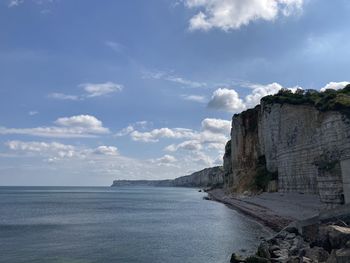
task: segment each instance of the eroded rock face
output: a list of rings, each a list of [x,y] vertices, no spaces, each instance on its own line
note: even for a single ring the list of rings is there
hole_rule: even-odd
[[[224,170],[222,166],[217,166],[215,167],[207,168],[189,175],[167,180],[114,180],[112,186],[112,187],[125,186],[148,186],[171,187],[192,187],[215,188],[219,188],[223,187],[224,183]]]
[[[191,187],[222,187],[224,183],[224,171],[222,167],[220,166],[216,166],[218,167],[207,168],[189,175],[180,177],[173,180],[173,182],[174,186]]]
[[[231,167],[231,174],[227,174],[228,179],[226,186],[237,192],[242,192],[248,189],[252,183],[256,173],[256,168],[258,163],[258,159],[261,154],[261,148],[259,142],[258,128],[260,117],[260,105],[255,108],[248,110],[239,115],[235,115],[232,120],[231,141],[230,150],[231,148],[230,160],[224,158],[224,167]]]
[[[339,112],[335,111],[321,112],[312,106],[304,105],[278,104],[280,103],[268,104],[263,101],[261,105],[233,117],[230,144],[231,153],[225,153],[224,160],[225,176],[225,187],[237,192],[243,192],[253,185],[256,177],[256,168],[262,156],[266,161],[266,170],[272,173],[278,172],[278,192],[295,192],[319,194],[322,201],[331,205],[341,204],[345,201],[350,202],[350,148],[350,120]]]

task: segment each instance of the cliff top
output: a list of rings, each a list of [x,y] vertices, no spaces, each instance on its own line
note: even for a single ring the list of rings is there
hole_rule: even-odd
[[[336,90],[332,89],[328,89],[324,91],[319,91],[311,89],[305,90],[299,89],[294,93],[288,89],[282,89],[276,94],[272,95],[268,95],[262,98],[260,101],[266,105],[278,103],[279,104],[306,105],[312,106],[321,111],[338,111],[346,115],[350,120],[350,84],[342,89]],[[261,106],[257,104],[254,108],[248,109],[240,113],[234,114],[233,117],[242,116],[240,117],[251,119],[252,116],[254,116]]]
[[[278,104],[308,105],[316,107],[319,111],[330,111],[332,110],[341,112],[350,118],[350,83],[345,88],[337,90],[329,89],[324,91],[310,90],[306,90],[298,89],[294,94],[291,90],[285,89],[281,89],[277,94],[273,95],[267,95],[260,100],[266,104],[280,103]]]

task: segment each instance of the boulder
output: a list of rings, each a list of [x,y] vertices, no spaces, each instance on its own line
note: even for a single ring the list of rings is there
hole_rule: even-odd
[[[269,251],[269,246],[267,242],[263,242],[259,245],[257,253],[257,256],[264,258],[270,259],[271,257],[271,255]]]
[[[296,236],[296,234],[294,233],[289,233],[288,235],[287,233],[286,239],[289,239],[290,240],[295,238]]]
[[[304,253],[305,257],[306,257],[316,262],[326,262],[329,256],[329,253],[322,248],[320,247],[311,247],[313,248],[308,248],[304,249],[305,255]]]
[[[245,262],[245,260],[241,257],[238,255],[234,253],[232,253],[230,261],[230,263],[238,263]]]
[[[345,247],[347,243],[350,239],[350,228],[346,227],[337,226],[335,225],[330,225],[332,226],[328,226],[328,236],[330,244],[333,249],[337,249]]]
[[[271,253],[277,250],[280,250],[280,247],[277,245],[271,245],[269,248],[269,252]]]
[[[341,248],[343,249],[336,250],[335,254],[336,256],[336,262],[339,263],[349,263],[350,261],[350,249],[348,248]]]
[[[303,257],[302,259],[302,263],[313,263],[311,259],[306,257]]]
[[[329,234],[330,230],[329,226],[325,225],[321,225],[319,228],[317,235],[317,237],[311,243],[312,246],[314,246],[322,247],[326,250],[330,252],[332,249],[329,239]]]
[[[268,259],[262,257],[256,256],[251,256],[245,259],[245,261],[247,263],[270,263],[272,262]]]
[[[289,253],[288,249],[284,248],[283,249],[277,250],[273,252],[274,259],[273,257],[274,262],[285,262],[287,261],[289,257]]]
[[[292,256],[298,256],[302,255],[301,252],[304,249],[309,247],[309,244],[305,243],[301,236],[295,236],[297,237],[293,239],[290,247],[289,248],[289,255]]]
[[[287,261],[286,263],[301,263],[302,262],[301,258],[297,256],[292,256],[294,257],[290,257]]]
[[[298,229],[294,226],[289,226],[284,229],[284,230],[289,233],[293,233],[297,235],[299,234],[299,233]]]
[[[318,238],[319,234],[319,223],[317,222],[313,223],[315,224],[311,224],[303,226],[302,227],[302,233],[304,240],[311,243],[315,242]]]
[[[328,258],[326,262],[327,263],[337,263],[336,254],[336,250],[332,250],[329,257]]]

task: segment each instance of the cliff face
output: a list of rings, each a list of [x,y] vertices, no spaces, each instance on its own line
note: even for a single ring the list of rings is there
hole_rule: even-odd
[[[222,187],[224,183],[224,171],[222,167],[216,166],[218,167],[207,168],[189,175],[176,178],[172,180],[117,180],[113,181],[112,187],[125,186],[146,186],[169,187],[174,187],[172,186],[181,187]]]
[[[173,180],[114,180],[112,186],[112,187],[125,186],[150,186],[165,187],[169,187],[173,186]]]
[[[256,187],[259,177],[258,170],[265,169],[265,175],[278,181],[278,191],[285,192],[315,193],[320,195],[321,200],[326,203],[337,204],[350,201],[350,119],[338,111],[320,111],[312,105],[298,105],[274,103],[265,103],[263,100],[261,105],[233,117],[232,121],[231,140],[227,146],[224,158],[225,178],[225,187],[238,192]],[[276,179],[270,176],[276,174]]]
[[[190,175],[184,176],[174,179],[174,186],[193,187],[222,187],[224,183],[224,172],[222,167],[216,166],[218,167],[207,168],[200,171],[194,173]]]

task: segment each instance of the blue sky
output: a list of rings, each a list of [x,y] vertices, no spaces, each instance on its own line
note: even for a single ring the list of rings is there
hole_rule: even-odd
[[[303,89],[340,88],[347,84],[349,69],[350,2],[346,0],[181,0],[114,1],[22,0],[1,0],[0,5],[0,158],[0,185],[109,185],[113,179],[150,179],[173,178],[210,166],[221,164],[224,145],[229,136],[231,115],[256,105],[262,96],[275,93],[281,88]]]

